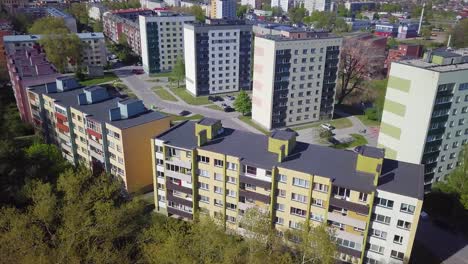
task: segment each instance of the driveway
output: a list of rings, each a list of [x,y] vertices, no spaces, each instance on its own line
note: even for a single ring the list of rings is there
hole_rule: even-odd
[[[224,126],[230,128],[239,129],[256,133],[261,133],[261,132],[243,122],[238,119],[239,113],[234,112],[228,113],[207,108],[203,106],[192,105],[188,104],[183,101],[175,102],[171,102],[162,100],[152,91],[152,87],[160,84],[152,82],[148,82],[143,79],[145,75],[136,75],[131,71],[134,69],[141,69],[141,67],[135,66],[128,66],[113,70],[114,72],[128,88],[132,90],[138,98],[139,98],[149,107],[156,107],[167,113],[177,114],[183,110],[187,110],[193,113],[200,114],[204,116],[221,120]]]

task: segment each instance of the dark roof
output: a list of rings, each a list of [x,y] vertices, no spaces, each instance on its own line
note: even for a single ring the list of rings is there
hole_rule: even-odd
[[[446,58],[456,57],[460,57],[461,55],[457,53],[449,51],[450,50],[443,49],[440,49],[432,51],[432,55],[440,56]]]
[[[294,131],[290,129],[285,129],[287,130],[276,130],[274,131],[269,135],[273,138],[283,140],[289,140],[294,137],[297,136],[297,133]]]
[[[378,189],[381,190],[399,194],[401,195],[408,196],[422,200],[424,196],[424,177],[423,179],[424,171],[424,166],[422,165],[403,162],[390,159],[385,159],[383,165],[381,175],[378,182]]]
[[[198,124],[203,125],[210,126],[215,124],[220,121],[219,120],[210,118],[205,118],[201,119],[198,123]]]
[[[268,137],[259,134],[226,128],[224,128],[224,133],[199,148],[240,158],[242,163],[267,169],[276,166],[306,173],[330,178],[334,185],[368,193],[375,190],[373,175],[364,172],[356,171],[358,153],[353,151],[341,150],[328,147],[298,142],[292,152],[282,162],[278,162],[278,155],[268,151]],[[386,190],[408,196],[419,198],[423,193],[422,170],[423,166],[385,159],[380,180],[386,175],[399,174],[395,183],[392,177],[389,182],[379,183],[379,189]],[[172,146],[188,149],[197,148],[197,138],[194,133],[195,121],[187,121],[169,129],[157,137]],[[362,149],[362,154],[378,158],[382,157],[383,151],[370,147]],[[409,173],[413,179],[420,178],[419,180],[406,179]],[[283,132],[277,131],[282,137]],[[292,132],[286,131],[287,136]]]
[[[361,146],[357,148],[357,152],[361,154],[362,155],[374,158],[378,158],[379,159],[384,158],[385,154],[384,149],[374,148],[376,147],[365,146]]]

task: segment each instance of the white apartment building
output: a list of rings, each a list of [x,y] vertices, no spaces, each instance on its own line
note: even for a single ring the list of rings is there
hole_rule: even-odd
[[[252,119],[263,127],[269,130],[276,128],[294,125],[321,120],[331,119],[333,114],[336,81],[340,47],[342,42],[342,38],[326,33],[307,31],[299,31],[293,30],[279,35],[256,36],[255,40],[252,107]]]
[[[272,0],[271,3],[271,7],[280,7],[283,12],[288,12],[289,8],[292,7],[293,3],[293,1],[287,0]]]
[[[332,4],[331,0],[304,0],[304,8],[306,8],[310,15],[313,11],[332,11]]]
[[[196,20],[194,16],[164,11],[157,11],[154,15],[148,16],[139,16],[139,23],[141,42],[142,65],[147,74],[159,72],[164,72],[171,71],[174,65],[176,64],[178,56],[183,56],[184,49],[183,32],[184,23],[192,23]]]
[[[237,17],[236,14],[236,1],[234,0],[211,0],[211,4],[210,17],[213,19],[234,19]]]
[[[251,72],[252,25],[246,25],[244,21],[238,20],[207,20],[209,24],[184,24],[184,47],[186,82],[186,89],[195,96],[202,95],[224,93],[250,89],[251,85],[250,70]]]
[[[389,76],[380,132],[378,142],[378,146],[385,148],[387,157],[403,161],[425,165],[425,190],[429,191],[433,182],[442,180],[457,166],[460,151],[468,138],[468,49],[450,50],[441,49],[426,53],[423,59],[416,59],[397,62],[392,64]]]

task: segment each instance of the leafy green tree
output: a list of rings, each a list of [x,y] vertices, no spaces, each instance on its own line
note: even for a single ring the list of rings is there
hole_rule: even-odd
[[[451,46],[458,48],[461,48],[468,47],[468,19],[464,19],[460,21],[456,24],[456,26],[452,29],[451,33],[452,35]]]
[[[191,7],[190,6],[189,12],[193,15],[194,15],[197,21],[201,22],[205,22],[206,17],[205,15],[205,11],[200,7],[202,6],[195,5]]]
[[[433,189],[449,194],[454,195],[460,202],[467,211],[468,209],[468,145],[465,145],[463,149],[459,155],[459,166],[456,167],[445,180],[445,182],[440,182],[436,183]]]
[[[252,8],[248,5],[237,5],[236,12],[237,17],[240,18],[244,18],[245,14]]]
[[[64,159],[59,149],[55,145],[39,143],[37,143],[25,149],[25,155],[30,163],[30,167],[28,168],[28,172],[30,179],[35,178],[37,175],[41,180],[49,182],[55,182],[60,173],[62,172],[70,166],[68,162]]]
[[[238,94],[238,95],[233,104],[236,111],[240,112],[243,115],[245,115],[251,112],[252,104],[251,99],[247,93],[243,90]]]
[[[79,38],[76,34],[71,34],[63,32],[43,36],[39,41],[39,42],[43,47],[46,53],[47,58],[51,63],[55,65],[59,72],[63,72],[67,69],[68,65],[74,66],[76,68],[81,65],[81,58],[82,44]]]
[[[67,11],[76,18],[76,19],[80,24],[84,25],[88,25],[89,23],[88,8],[87,10],[86,3],[72,3],[68,9]]]
[[[344,4],[339,4],[337,7],[337,15],[340,17],[349,17],[351,16],[350,11],[347,10]]]
[[[283,11],[281,7],[280,6],[276,6],[271,8],[272,14],[272,16],[281,16],[283,13]]]
[[[292,23],[301,23],[306,15],[307,10],[303,7],[295,7],[288,10],[288,15]]]
[[[185,66],[184,61],[182,55],[179,54],[177,57],[177,61],[172,70],[172,78],[177,81],[177,86],[179,89],[180,85],[180,81],[184,80],[185,76]]]
[[[65,22],[63,18],[53,17],[45,17],[35,21],[29,29],[28,32],[31,34],[61,34],[70,33],[69,29],[66,26]]]

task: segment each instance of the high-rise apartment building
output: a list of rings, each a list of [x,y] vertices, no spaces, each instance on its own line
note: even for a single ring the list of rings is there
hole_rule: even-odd
[[[171,71],[177,60],[178,55],[183,58],[184,47],[183,35],[184,23],[192,23],[195,21],[195,17],[191,15],[180,14],[168,11],[158,11],[150,16],[139,16],[139,24],[141,40],[141,52],[143,67],[146,73],[151,73]]]
[[[98,86],[86,87],[80,87],[77,81],[70,77],[60,77],[53,82],[28,88],[28,100],[32,118],[36,128],[42,132],[48,143],[52,143],[57,145],[66,159],[75,165],[79,163],[96,170],[104,170],[122,179],[128,192],[151,190],[152,186],[152,167],[150,138],[170,127],[170,118],[164,114],[146,109],[141,100],[131,99],[124,99],[110,95],[106,88]]]
[[[153,139],[154,189],[156,210],[166,215],[192,219],[194,214],[199,213],[222,219],[227,229],[241,233],[245,231],[239,224],[239,220],[249,208],[256,208],[269,213],[271,223],[281,234],[289,229],[299,228],[301,224],[317,225],[325,223],[334,230],[339,259],[351,263],[402,263],[410,257],[423,199],[423,166],[384,158],[384,150],[365,146],[354,152],[297,142],[295,131],[275,131],[268,136],[224,128],[219,120],[205,119],[198,122],[189,121],[176,125]]]
[[[237,18],[236,11],[236,1],[234,0],[211,0],[211,4],[210,17],[213,19],[233,19]]]
[[[458,164],[458,157],[463,145],[467,143],[468,135],[468,49],[450,50],[441,49],[426,53],[423,59],[404,60],[399,62],[393,62],[390,70],[379,137],[378,146],[386,149],[386,156],[393,159],[425,165],[425,175],[424,179],[426,191],[429,191],[433,182],[441,180],[453,170]]]
[[[304,0],[304,8],[311,13],[315,11],[325,11],[329,12],[332,11],[332,1],[330,0]]]
[[[253,35],[251,25],[246,25],[244,21],[238,20],[207,20],[207,24],[184,24],[184,48],[186,83],[186,89],[195,96],[202,95],[231,92],[251,89],[251,68],[252,46]]]
[[[342,38],[323,32],[300,31],[292,30],[278,35],[272,35],[258,36],[255,39],[252,108],[252,119],[259,124],[267,129],[289,126],[314,121],[331,119],[333,114],[335,91],[340,47],[342,42]]]

